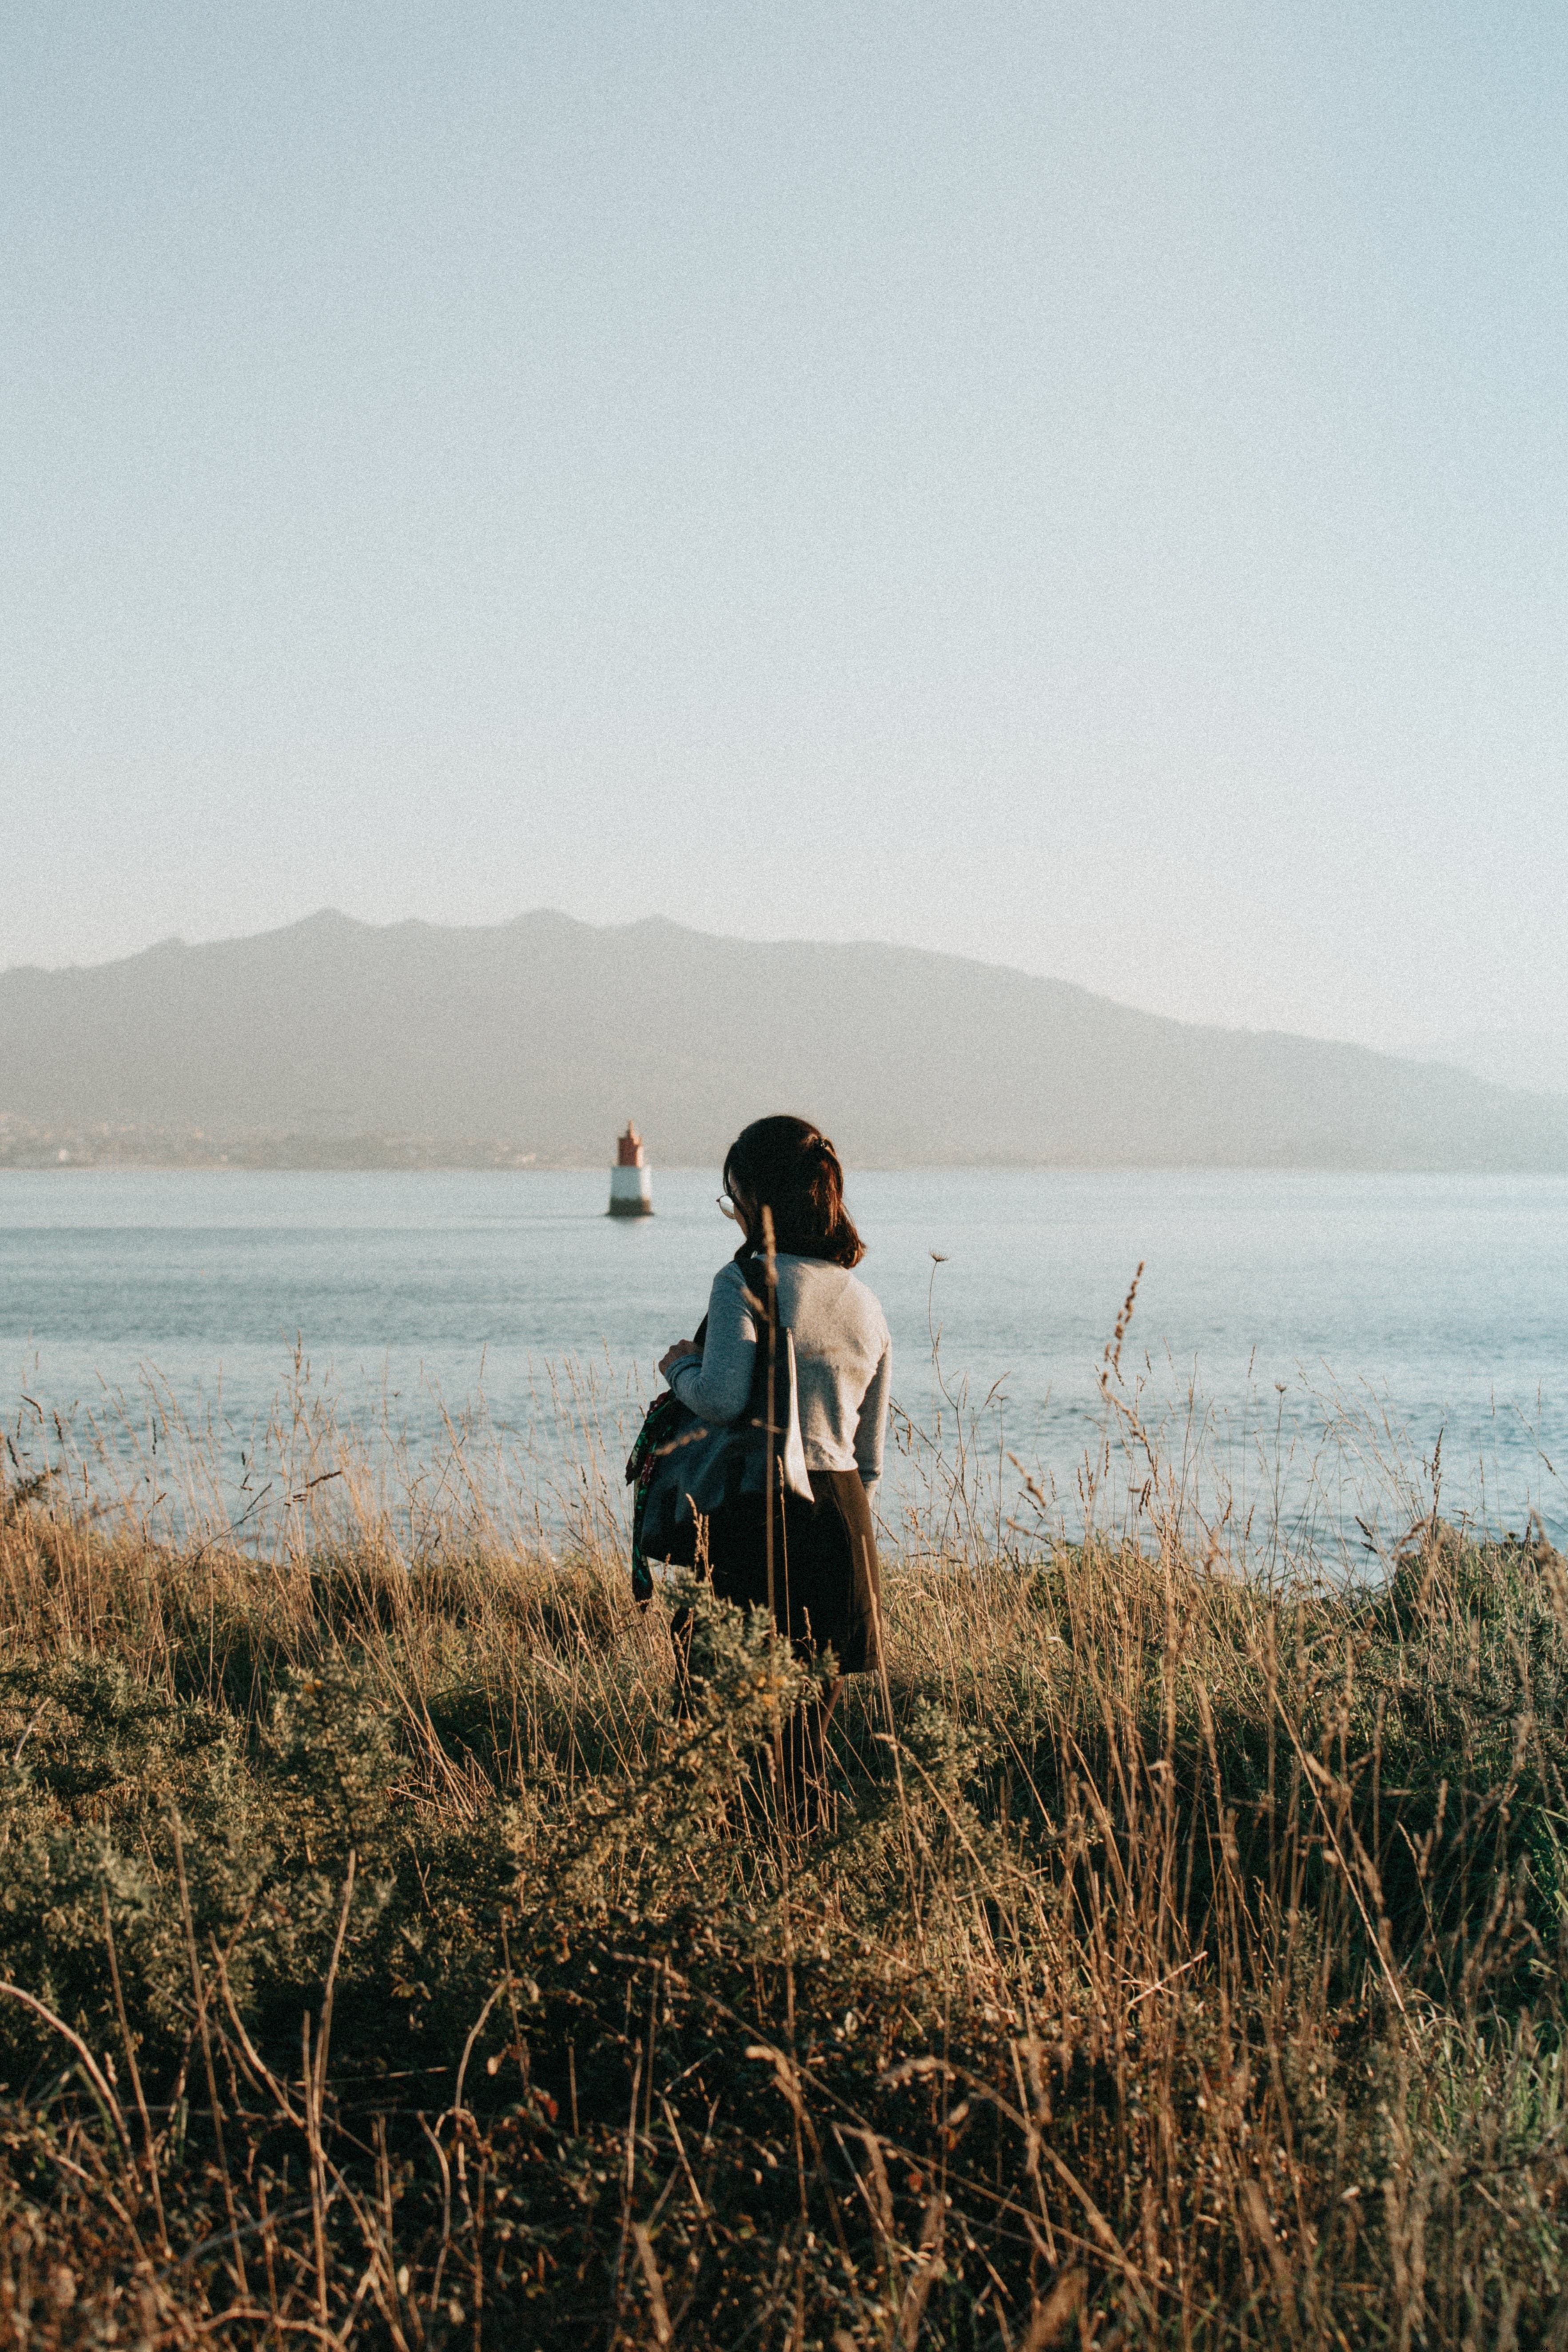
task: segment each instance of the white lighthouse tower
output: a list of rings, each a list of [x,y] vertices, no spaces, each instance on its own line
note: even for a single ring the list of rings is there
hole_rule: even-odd
[[[643,1142],[634,1123],[629,1121],[626,1129],[618,1139],[616,1162],[612,1168],[608,1214],[615,1218],[652,1215],[651,1172],[647,1165]]]

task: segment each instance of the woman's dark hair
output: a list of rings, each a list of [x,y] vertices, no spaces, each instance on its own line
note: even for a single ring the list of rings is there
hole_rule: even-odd
[[[860,1263],[866,1250],[843,1202],[843,1169],[832,1142],[808,1121],[785,1114],[756,1120],[745,1128],[728,1150],[722,1170],[725,1191],[753,1211],[766,1206],[773,1215],[775,1248],[783,1254],[821,1259],[850,1268]],[[760,1223],[748,1236],[747,1251],[762,1243]]]

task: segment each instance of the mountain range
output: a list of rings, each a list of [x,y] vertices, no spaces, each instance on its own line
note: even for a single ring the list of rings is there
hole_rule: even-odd
[[[1448,1066],[1286,1034],[1200,1027],[1149,1013],[1067,982],[931,951],[878,944],[761,943],[709,936],[658,919],[603,929],[542,910],[495,927],[373,926],[329,910],[260,936],[193,946],[174,940],[105,965],[0,972],[0,1158],[228,1158],[374,1165],[407,1159],[602,1165],[628,1116],[641,1125],[656,1164],[714,1164],[745,1119],[785,1107],[819,1119],[852,1163],[1288,1166],[1348,1169],[1568,1170],[1568,1097],[1513,1091]]]

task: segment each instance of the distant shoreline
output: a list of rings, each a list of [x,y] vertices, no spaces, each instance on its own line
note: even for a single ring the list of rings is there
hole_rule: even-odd
[[[95,1176],[122,1174],[352,1175],[500,1174],[527,1177],[563,1174],[608,1175],[608,1159],[552,1159],[537,1154],[509,1158],[468,1156],[436,1146],[405,1157],[291,1156],[236,1151],[217,1156],[165,1157],[119,1155],[54,1157],[0,1153],[0,1181],[9,1176]],[[1068,1176],[1217,1175],[1463,1178],[1477,1181],[1551,1178],[1568,1182],[1568,1171],[1560,1167],[1467,1166],[1413,1161],[1359,1164],[1342,1160],[1156,1160],[1146,1158],[1120,1160],[945,1159],[850,1161],[850,1176],[904,1173]],[[714,1171],[718,1155],[711,1160],[682,1160],[659,1163],[653,1171],[656,1185],[660,1178]]]

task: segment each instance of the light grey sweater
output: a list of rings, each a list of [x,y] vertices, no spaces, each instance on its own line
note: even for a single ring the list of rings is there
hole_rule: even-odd
[[[869,1495],[881,1474],[889,1396],[890,1338],[880,1306],[869,1289],[845,1268],[823,1261],[782,1254],[777,1258],[779,1319],[794,1335],[802,1434],[807,1470],[858,1470]],[[676,1364],[668,1378],[677,1397],[705,1422],[721,1423],[739,1419],[751,1395],[759,1326],[745,1303],[746,1277],[732,1261],[721,1269],[711,1285],[704,1352]]]

